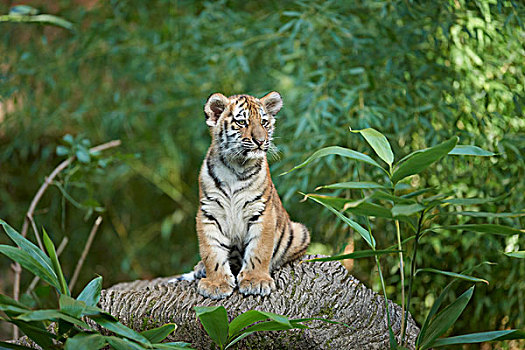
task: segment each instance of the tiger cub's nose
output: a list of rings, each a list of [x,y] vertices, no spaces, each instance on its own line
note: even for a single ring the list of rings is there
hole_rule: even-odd
[[[254,137],[253,139],[252,137],[253,142],[258,146],[261,146],[265,141],[265,139],[260,139]]]

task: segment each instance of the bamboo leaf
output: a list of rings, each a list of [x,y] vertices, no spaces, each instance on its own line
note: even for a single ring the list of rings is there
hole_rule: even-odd
[[[269,319],[289,327],[292,328],[290,322],[287,317],[279,315],[274,313],[266,312],[255,310],[250,310],[238,316],[230,323],[229,330],[229,337],[235,336],[244,328],[256,322]]]
[[[65,350],[89,350],[93,349],[96,350],[100,349],[106,345],[106,341],[105,337],[99,334],[93,334],[83,332],[67,339],[65,345]]]
[[[315,152],[308,158],[302,163],[296,166],[290,170],[279,175],[284,175],[303,167],[307,165],[311,162],[319,158],[325,157],[331,155],[337,155],[345,157],[353,160],[360,161],[373,165],[381,169],[386,173],[388,172],[383,168],[375,161],[369,156],[359,152],[345,148],[337,146],[332,146],[323,148]]]
[[[221,348],[226,345],[228,337],[229,332],[228,319],[226,309],[222,306],[218,306],[214,307],[193,307],[196,313],[204,328],[212,340]]]
[[[507,256],[515,258],[525,259],[525,251],[516,251],[514,252],[509,252],[503,253]]]
[[[519,330],[501,330],[499,331],[492,331],[475,333],[451,337],[446,338],[438,339],[430,346],[434,347],[438,347],[448,345],[477,343],[495,341],[509,340],[518,339],[525,339],[525,331]]]
[[[363,250],[352,253],[328,257],[317,258],[306,260],[301,261],[301,263],[306,262],[310,262],[321,261],[323,262],[328,261],[332,261],[348,259],[356,259],[369,257],[381,255],[397,253],[402,252],[399,250]]]
[[[350,130],[351,132],[356,133],[360,133],[366,140],[380,158],[384,161],[391,166],[394,160],[394,156],[390,145],[387,139],[383,134],[376,130],[372,128],[368,128],[360,130]]]
[[[489,282],[487,280],[463,274],[446,271],[430,268],[421,268],[416,271],[416,275],[421,272],[427,272],[440,274],[460,279],[472,282],[479,282],[486,283],[488,286]]]
[[[121,336],[138,342],[144,345],[149,346],[151,345],[150,341],[145,337],[137,332],[131,329],[117,321],[114,317],[108,314],[104,313],[99,315],[93,316],[89,316],[92,320],[101,326],[114,333]]]
[[[320,186],[315,189],[316,191],[320,189],[383,189],[386,187],[384,186],[374,182],[343,182],[341,183],[336,183],[328,185]]]
[[[457,145],[447,154],[452,155],[458,155],[479,156],[495,156],[496,154],[492,152],[484,150],[476,146],[468,145]]]
[[[433,147],[423,150],[415,152],[407,156],[403,162],[399,164],[397,168],[394,172],[391,179],[394,184],[411,175],[417,174],[424,170],[429,166],[443,157],[454,148],[459,138],[455,136],[447,141]]]
[[[398,204],[394,205],[391,211],[392,212],[392,216],[396,217],[399,216],[410,216],[425,209],[426,207],[420,204],[416,203],[412,204]]]
[[[60,286],[60,290],[62,294],[70,295],[70,292],[68,288],[67,283],[63,274],[56,252],[55,247],[52,241],[49,237],[45,229],[43,229],[43,240],[44,246],[49,256],[52,263],[53,269],[59,280]]]
[[[90,281],[82,291],[77,298],[77,300],[85,302],[87,306],[96,306],[100,299],[102,286],[102,277],[99,276]]]
[[[507,226],[500,225],[494,224],[464,224],[462,225],[458,225],[440,226],[431,228],[430,230],[444,229],[449,230],[463,230],[477,232],[494,234],[507,236],[508,235],[514,235],[518,234],[519,235],[525,233],[524,230],[517,229]]]
[[[158,343],[162,341],[177,328],[177,327],[175,323],[168,323],[156,328],[155,328],[141,332],[141,334],[151,342],[154,343]]]

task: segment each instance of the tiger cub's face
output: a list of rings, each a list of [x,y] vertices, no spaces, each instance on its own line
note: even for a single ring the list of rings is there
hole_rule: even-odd
[[[275,116],[282,106],[282,100],[280,94],[276,92],[271,92],[260,99],[247,95],[236,95],[227,97],[219,93],[212,94],[209,98],[204,107],[206,122],[210,129],[213,141],[218,147],[220,153],[227,161],[242,162],[251,159],[263,158],[270,147],[274,130]]]

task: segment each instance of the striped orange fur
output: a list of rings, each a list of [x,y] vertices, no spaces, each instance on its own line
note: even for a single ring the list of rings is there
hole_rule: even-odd
[[[304,225],[291,221],[283,206],[271,179],[266,153],[271,145],[276,113],[283,107],[280,93],[272,92],[259,99],[248,95],[237,95],[229,97],[217,93],[210,96],[204,107],[206,122],[210,130],[212,141],[201,169],[199,178],[200,194],[200,205],[196,220],[201,259],[193,273],[183,275],[183,279],[201,278],[198,284],[199,293],[210,298],[219,299],[230,295],[237,286],[242,294],[268,295],[276,287],[270,272],[278,267],[303,255],[310,241],[309,233]]]

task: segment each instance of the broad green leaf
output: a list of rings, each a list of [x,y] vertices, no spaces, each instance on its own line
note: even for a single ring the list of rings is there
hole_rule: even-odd
[[[236,317],[230,324],[228,333],[230,337],[234,335],[242,329],[256,322],[264,320],[269,319],[289,327],[293,327],[287,317],[276,314],[270,312],[266,312],[255,310],[250,310]]]
[[[442,200],[443,203],[446,203],[456,205],[475,205],[488,203],[495,202],[500,200],[506,196],[506,194],[501,196],[496,197],[480,198],[455,198]]]
[[[152,345],[147,338],[124,325],[119,322],[112,316],[108,314],[104,313],[99,315],[89,317],[99,325],[116,334],[130,339],[138,342],[142,344],[147,346]]]
[[[178,327],[175,323],[168,323],[156,328],[155,328],[141,332],[141,334],[151,342],[154,343],[158,343],[162,341]]]
[[[168,343],[163,343],[153,344],[154,348],[157,349],[176,350],[192,350],[191,345],[191,344],[183,342],[166,342]]]
[[[421,272],[427,272],[440,274],[460,279],[472,282],[479,282],[486,283],[488,286],[489,282],[487,280],[475,277],[457,273],[446,271],[439,270],[431,268],[421,268],[416,271],[416,275]]]
[[[453,230],[462,230],[471,231],[475,232],[488,233],[507,236],[508,235],[524,234],[525,232],[524,230],[517,229],[507,226],[500,225],[494,224],[465,224],[461,225],[457,225],[441,226],[431,228],[430,230],[442,229]]]
[[[348,259],[356,259],[375,256],[382,255],[397,253],[402,252],[398,250],[362,250],[352,253],[346,254],[329,257],[317,258],[306,260],[301,261],[301,263],[305,262],[326,261],[332,261]]]
[[[413,199],[397,196],[391,194],[382,190],[376,190],[370,197],[370,199],[373,199],[384,200],[392,202],[395,204],[416,204],[417,202]]]
[[[388,172],[383,168],[375,161],[367,155],[356,151],[341,147],[337,146],[332,146],[323,148],[315,152],[308,158],[304,162],[288,171],[279,175],[284,175],[296,170],[305,166],[311,162],[319,158],[331,155],[339,155],[351,159],[364,162],[375,166],[381,169],[386,173]]]
[[[53,340],[57,338],[55,335],[47,330],[43,322],[27,322],[15,319],[12,319],[8,322],[15,324],[25,335],[43,348],[46,349],[52,348],[54,345]]]
[[[376,130],[372,128],[368,128],[360,130],[350,130],[351,132],[356,133],[360,133],[366,140],[380,158],[384,161],[391,166],[394,161],[394,156],[389,143],[387,139],[383,134]]]
[[[29,254],[25,251],[11,246],[4,245],[0,245],[0,253],[5,255],[14,261],[19,263],[23,267],[32,273],[48,283],[54,287],[58,290],[60,290],[60,284],[56,275],[53,270],[49,270],[42,265]]]
[[[452,303],[440,312],[436,316],[430,323],[424,337],[421,341],[421,348],[424,349],[430,348],[435,340],[444,333],[454,324],[461,314],[470,300],[474,290],[474,286],[472,286]]]
[[[309,328],[307,326],[302,324],[298,322],[290,321],[290,325],[288,325],[271,320],[270,321],[262,322],[256,324],[248,328],[243,332],[251,333],[259,331],[270,331],[287,330],[296,328],[303,329]]]
[[[96,306],[100,299],[102,286],[102,278],[103,277],[99,276],[90,281],[82,291],[77,298],[77,300],[85,302],[87,306]]]
[[[62,156],[70,154],[69,153],[69,148],[68,148],[64,146],[60,145],[56,147],[56,153],[58,156]]]
[[[88,163],[92,160],[91,159],[90,155],[87,149],[83,148],[79,148],[75,153],[76,156],[78,160],[82,163]]]
[[[399,216],[410,216],[425,209],[426,207],[420,204],[416,203],[412,204],[398,204],[394,205],[391,211],[392,212],[392,216],[396,217]]]
[[[495,156],[496,154],[492,152],[484,150],[483,149],[476,146],[468,145],[457,145],[447,154],[452,155],[458,155],[479,156]]]
[[[519,330],[501,330],[499,331],[492,331],[476,333],[469,334],[451,337],[446,338],[438,339],[430,346],[434,347],[438,347],[447,345],[464,344],[476,343],[493,341],[497,341],[519,339],[525,339],[525,331]]]
[[[503,253],[507,256],[515,258],[525,259],[525,251],[516,251],[514,252],[509,252]]]
[[[204,328],[210,337],[215,343],[221,347],[225,346],[227,342],[229,332],[228,331],[228,319],[226,309],[222,306],[217,306],[215,307],[194,307],[197,316],[201,322]]]
[[[343,182],[341,183],[336,183],[328,185],[320,186],[315,189],[316,191],[320,189],[380,189],[378,188],[383,189],[386,187],[384,186],[374,182]]]
[[[39,321],[50,320],[55,321],[62,320],[76,325],[82,327],[86,329],[90,329],[92,328],[79,318],[76,318],[66,314],[58,310],[48,309],[42,310],[36,310],[28,312],[17,317],[16,319],[19,320],[28,322],[33,321]]]
[[[2,341],[0,341],[0,349],[5,349],[24,350],[34,350],[34,348],[24,346],[15,344],[13,343],[9,343]]]
[[[69,30],[74,31],[74,27],[72,23],[66,20],[56,16],[47,14],[33,15],[10,14],[8,15],[0,15],[0,22],[21,22],[45,24],[53,25],[64,28]]]
[[[72,297],[62,294],[59,299],[60,311],[73,317],[78,318],[81,316],[86,306],[85,302],[73,299]]]
[[[121,338],[114,336],[106,336],[105,339],[110,345],[112,347],[116,350],[144,350],[144,347],[140,345],[125,338]]]
[[[400,163],[394,172],[391,179],[394,184],[411,175],[418,174],[429,166],[443,157],[452,150],[458,141],[458,137],[455,136],[449,140],[430,148],[421,151],[415,152],[406,157],[404,162]]]
[[[100,349],[106,345],[106,341],[105,337],[99,334],[79,333],[72,337],[67,339],[65,346],[65,350],[96,350]]]
[[[337,197],[313,194],[307,194],[306,197],[312,197],[317,199],[331,206],[335,209],[340,211],[349,212],[357,216],[361,215],[364,216],[370,216],[377,217],[392,218],[391,212],[389,209],[377,204],[366,202],[365,199],[354,201],[350,199],[346,199]]]
[[[69,290],[64,276],[62,270],[61,266],[56,253],[55,247],[52,241],[49,237],[45,229],[43,229],[43,240],[44,246],[49,256],[52,263],[53,269],[59,280],[60,286],[60,290],[62,294],[71,295]]]
[[[307,197],[318,203],[322,205],[331,211],[335,214],[344,222],[358,232],[371,248],[375,248],[376,243],[374,237],[364,228],[361,225],[345,216],[335,209],[330,205],[319,200],[312,196]]]
[[[8,305],[0,304],[0,311],[2,311],[12,318],[28,312],[29,311],[28,309],[12,305]]]
[[[7,234],[15,244],[34,258],[40,265],[51,273],[54,273],[51,260],[41,249],[24,237],[15,230],[4,221],[0,219],[0,223],[4,229]]]
[[[20,302],[13,299],[8,296],[4,295],[5,294],[0,294],[0,305],[9,305],[17,307],[28,310],[30,308]]]

